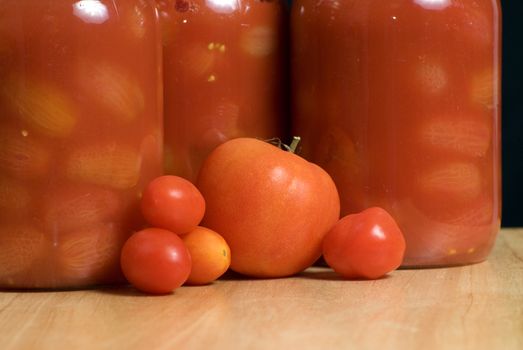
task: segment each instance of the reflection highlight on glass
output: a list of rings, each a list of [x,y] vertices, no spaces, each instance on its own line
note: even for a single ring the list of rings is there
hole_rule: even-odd
[[[107,7],[102,3],[98,0],[82,0],[73,4],[73,14],[85,22],[88,23],[100,24],[105,22],[109,16]]]
[[[426,9],[431,9],[438,10],[443,9],[447,7],[451,4],[451,0],[414,0],[415,3],[422,7]]]
[[[239,0],[206,0],[206,5],[214,11],[218,13],[222,13],[229,14],[239,9]]]

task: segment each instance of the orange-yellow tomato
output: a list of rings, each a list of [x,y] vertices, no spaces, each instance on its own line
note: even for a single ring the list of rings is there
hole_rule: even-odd
[[[210,283],[219,278],[222,274],[226,272],[230,265],[231,259],[230,249],[224,238],[214,231],[200,226],[189,233],[181,237],[191,256],[192,262],[191,272],[185,284],[196,285],[202,285]]]
[[[231,249],[231,269],[242,274],[258,277],[279,277],[292,275],[303,270],[309,266],[321,255],[322,238],[339,219],[340,203],[338,193],[331,177],[321,168],[292,153],[284,151],[268,143],[253,138],[238,138],[227,142],[217,147],[206,159],[199,173],[197,185],[206,200],[207,207],[202,225],[218,232],[224,237]]]

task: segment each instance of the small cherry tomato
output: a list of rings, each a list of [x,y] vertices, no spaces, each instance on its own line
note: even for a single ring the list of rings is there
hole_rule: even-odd
[[[133,234],[126,242],[123,247],[120,260],[123,273],[127,280],[138,289],[144,292],[154,294],[166,294],[181,286],[187,279],[190,273],[191,265],[191,258],[188,250],[179,236],[169,231],[155,228],[148,228]]]
[[[358,278],[376,279],[398,268],[402,262],[406,245],[403,235],[395,221],[383,208],[373,207],[356,214],[347,215],[337,222],[324,238],[323,245],[323,256],[328,265],[345,278],[354,279]]]
[[[205,211],[205,201],[202,195],[196,187],[189,181],[181,177],[166,175],[157,178],[150,183],[143,193],[141,204],[142,213],[147,222],[152,226],[165,229],[180,235],[187,233],[195,229],[202,219]]]
[[[230,265],[231,259],[230,249],[224,238],[214,231],[203,227],[197,227],[196,229],[181,237],[190,253],[192,261],[192,266],[190,274],[186,284],[195,285],[200,285],[207,284],[219,278],[222,274],[226,272]]]

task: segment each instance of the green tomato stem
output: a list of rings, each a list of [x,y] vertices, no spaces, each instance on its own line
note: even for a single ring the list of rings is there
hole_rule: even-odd
[[[279,148],[287,151],[291,153],[295,154],[297,150],[297,148],[302,138],[298,136],[294,136],[290,146],[284,143],[278,138],[274,138],[265,140],[265,142],[269,143]]]
[[[289,147],[289,152],[294,153],[296,153],[297,148],[299,143],[300,143],[301,139],[302,138],[298,136],[294,136],[290,146]]]

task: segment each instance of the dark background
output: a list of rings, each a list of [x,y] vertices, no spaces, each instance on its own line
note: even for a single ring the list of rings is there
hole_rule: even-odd
[[[523,85],[523,2],[519,0],[501,0],[503,19],[503,36],[502,115],[503,189],[503,203],[502,226],[523,226],[523,216],[521,203],[523,199],[523,98]]]

